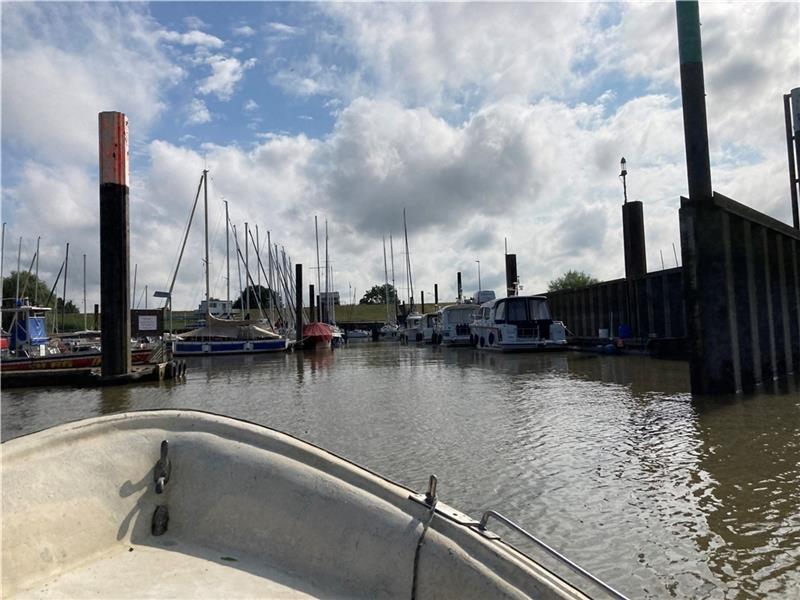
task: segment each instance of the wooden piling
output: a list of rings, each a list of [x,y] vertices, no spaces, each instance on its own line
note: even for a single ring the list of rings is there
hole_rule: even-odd
[[[128,121],[125,115],[119,112],[100,112],[99,118],[100,222],[101,326],[102,377],[110,377],[127,374],[131,371],[130,336],[129,210]]]

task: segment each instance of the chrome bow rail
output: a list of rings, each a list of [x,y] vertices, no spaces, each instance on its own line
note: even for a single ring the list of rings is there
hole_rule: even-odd
[[[559,552],[527,531],[523,528],[503,515],[493,510],[487,510],[483,515],[476,528],[482,533],[488,533],[486,526],[490,517],[492,517],[519,533],[533,542],[564,564],[583,576],[587,578],[600,587],[611,596],[619,600],[628,600],[628,598]]]

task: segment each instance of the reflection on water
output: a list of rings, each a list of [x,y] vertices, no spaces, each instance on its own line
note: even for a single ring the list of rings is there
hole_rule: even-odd
[[[489,507],[502,511],[633,597],[797,597],[800,593],[800,466],[800,401],[797,384],[756,396],[693,400],[688,391],[688,369],[685,363],[574,353],[500,355],[464,350],[363,343],[339,351],[191,360],[186,382],[85,390],[10,390],[2,396],[2,434],[5,439],[69,420],[124,410],[169,407],[195,408],[246,418],[302,437],[417,489],[424,489],[429,473],[437,473],[442,500],[476,516]]]

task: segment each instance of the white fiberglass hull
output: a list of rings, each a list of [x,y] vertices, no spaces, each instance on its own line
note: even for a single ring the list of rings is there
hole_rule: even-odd
[[[439,502],[434,512],[410,490],[296,438],[257,425],[204,413],[166,410],[111,415],[65,425],[3,443],[2,472],[3,513],[2,596],[140,598],[258,597],[439,598],[583,598],[587,597],[537,563],[476,528],[476,522]],[[163,439],[168,441],[169,478],[159,495],[154,482]],[[166,506],[169,518],[161,535],[153,535],[156,506]]]

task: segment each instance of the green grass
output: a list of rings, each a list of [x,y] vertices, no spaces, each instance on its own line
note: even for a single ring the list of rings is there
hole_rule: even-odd
[[[381,323],[386,320],[386,308],[384,304],[357,304],[353,305],[341,305],[336,307],[335,314],[337,323],[342,324],[361,322],[376,322]],[[65,320],[62,325],[60,313],[58,316],[60,332],[72,332],[84,329],[84,317],[82,313],[65,314]],[[177,311],[173,312],[173,328],[179,330],[193,327],[197,320],[195,311]],[[85,322],[89,329],[94,329],[94,313],[89,313]],[[51,312],[48,316],[48,331],[52,331],[52,319],[54,315]],[[165,327],[169,328],[169,315],[165,313]],[[433,305],[426,303],[426,311],[433,311]],[[439,307],[451,304],[451,302],[439,303]],[[251,316],[256,316],[258,310],[251,310]]]

